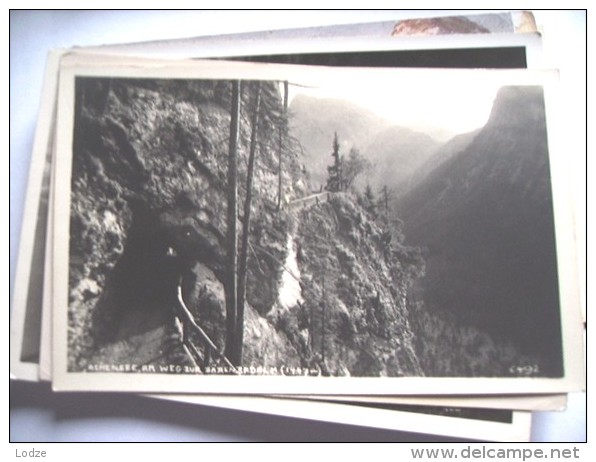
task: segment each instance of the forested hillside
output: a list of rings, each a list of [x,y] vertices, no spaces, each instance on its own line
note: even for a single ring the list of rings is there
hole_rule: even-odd
[[[334,193],[328,200],[304,209],[299,213],[295,242],[303,302],[285,311],[279,324],[296,345],[300,345],[304,356],[324,365],[325,372],[332,375],[377,376],[401,376],[424,375],[413,348],[414,335],[407,319],[407,295],[414,278],[421,274],[423,266],[416,249],[407,248],[400,242],[392,240],[391,234],[379,218],[372,215],[358,202],[355,196],[345,193]]]
[[[396,213],[403,219],[407,242],[424,248],[427,268],[426,277],[419,282],[427,312],[439,317],[433,330],[442,330],[438,325],[448,319],[455,320],[456,325],[466,325],[479,329],[505,348],[533,358],[533,371],[546,375],[558,375],[562,373],[561,343],[554,227],[543,95],[540,87],[504,87],[498,92],[489,121],[480,131],[466,136],[444,153],[444,159],[428,171],[400,201]],[[472,344],[477,352],[487,341],[478,337]],[[525,360],[511,363],[513,370]],[[454,338],[463,336],[453,331]]]

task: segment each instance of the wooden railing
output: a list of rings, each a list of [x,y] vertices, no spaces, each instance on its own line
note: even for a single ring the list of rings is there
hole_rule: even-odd
[[[177,288],[177,301],[175,315],[181,326],[181,340],[183,344],[196,366],[201,366],[205,368],[209,366],[213,357],[222,362],[230,371],[235,372],[236,368],[231,362],[219,349],[203,329],[199,326],[191,312],[185,304],[182,294],[182,286],[180,281]],[[201,353],[193,341],[192,333],[201,341],[204,354]]]
[[[327,191],[314,194],[298,199],[294,200],[289,203],[289,207],[293,209],[302,209],[314,205],[327,202],[333,193]]]
[[[227,370],[236,373],[237,369],[231,362],[218,348],[204,330],[200,327],[191,311],[187,307],[182,295],[182,281],[180,280],[177,289],[177,301],[175,309],[175,316],[179,322],[180,328],[181,340],[190,357],[197,367],[205,368],[209,366],[214,357],[226,366]],[[323,191],[293,201],[288,204],[293,209],[302,209],[322,203],[328,202],[333,194],[340,194],[327,191]],[[194,342],[193,337],[198,338],[202,345],[198,348]],[[205,352],[201,353],[200,349]]]

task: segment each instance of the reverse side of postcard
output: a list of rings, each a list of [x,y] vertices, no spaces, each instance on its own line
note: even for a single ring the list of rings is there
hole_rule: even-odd
[[[66,64],[61,73],[56,174],[54,325],[54,376],[56,389],[102,389],[170,392],[376,394],[555,393],[583,387],[581,319],[573,294],[577,281],[568,277],[566,247],[573,244],[561,201],[546,115],[554,82],[551,74],[525,71],[443,71],[345,70],[232,63],[170,63],[80,58]]]

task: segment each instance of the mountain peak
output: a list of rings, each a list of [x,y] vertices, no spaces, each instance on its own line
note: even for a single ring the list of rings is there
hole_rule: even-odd
[[[505,86],[500,88],[496,95],[491,113],[489,119],[488,124],[498,127],[505,127],[518,126],[530,123],[543,121],[545,116],[543,93],[543,88],[538,86]]]

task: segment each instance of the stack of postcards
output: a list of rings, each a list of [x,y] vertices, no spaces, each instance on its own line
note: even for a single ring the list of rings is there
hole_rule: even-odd
[[[581,309],[573,208],[569,205],[567,152],[561,152],[564,121],[558,72],[542,69],[541,37],[529,12],[433,18],[62,50],[50,52],[35,136],[12,309],[11,330],[11,377],[16,380],[51,381],[54,391],[125,392],[210,406],[476,440],[528,441],[532,410],[563,410],[568,392],[584,390],[583,317]]]

